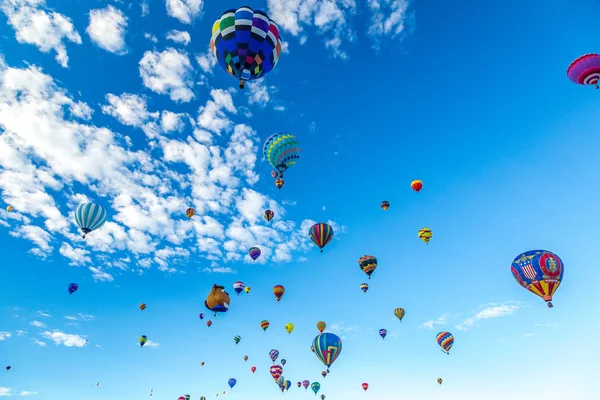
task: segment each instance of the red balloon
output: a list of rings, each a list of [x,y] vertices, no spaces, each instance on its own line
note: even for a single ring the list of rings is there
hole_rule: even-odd
[[[363,382],[362,387],[366,392],[369,386],[368,383],[364,383]]]

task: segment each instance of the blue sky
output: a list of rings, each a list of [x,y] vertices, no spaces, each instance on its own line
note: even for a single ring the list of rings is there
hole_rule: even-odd
[[[284,397],[294,400],[314,396],[294,386],[298,380],[320,381],[327,399],[389,397],[400,394],[407,399],[594,399],[600,389],[594,367],[598,358],[594,248],[598,241],[599,157],[598,91],[572,84],[565,75],[568,64],[583,53],[598,52],[598,1],[581,0],[575,8],[566,1],[465,2],[465,7],[433,1],[248,1],[243,4],[266,10],[279,24],[286,45],[278,66],[264,79],[238,91],[237,82],[218,67],[207,50],[212,23],[224,10],[242,5],[235,1],[154,0],[141,3],[121,1],[0,0],[0,131],[0,255],[0,363],[13,366],[0,375],[0,396],[31,396],[46,400],[77,396],[95,400],[147,398],[170,400],[185,394],[232,399],[260,399],[281,396],[269,373],[268,350],[276,348],[287,361],[283,375],[295,384]],[[552,309],[517,285],[509,271],[511,260],[525,250],[548,249],[562,257],[566,272]],[[262,154],[262,142],[280,130],[296,134],[303,146],[302,159],[286,173],[286,187],[277,192]],[[320,377],[323,367],[309,349],[319,319],[344,340],[344,349],[326,379]],[[71,213],[76,205],[91,199],[109,211],[109,223],[82,241]],[[233,296],[229,314],[216,316],[210,329],[197,316],[213,283],[225,285]],[[337,233],[322,255],[307,237],[307,228],[315,221],[330,222]],[[370,253],[380,260],[366,295],[358,287],[367,277],[358,269],[357,258]],[[452,331],[456,341],[449,357],[434,342],[437,331]],[[252,287],[251,294],[235,296],[231,285],[239,279]],[[420,227],[432,228],[434,235],[428,247],[416,237]],[[254,265],[244,253],[257,244],[264,253]],[[260,216],[267,207],[277,213],[269,228]],[[271,291],[277,283],[287,288],[279,304]],[[419,195],[409,188],[411,179],[425,182]],[[403,323],[393,317],[395,307],[407,309]],[[77,281],[80,290],[69,297],[66,284]],[[146,334],[152,342],[140,350],[137,338]],[[192,205],[199,214],[189,221],[183,213]],[[258,325],[263,318],[272,322],[266,333]],[[378,205],[385,198],[392,204],[386,213]],[[232,392],[226,384],[232,376],[239,382]],[[290,336],[284,330],[287,321],[297,326]],[[380,327],[389,330],[385,341],[376,334]],[[232,336],[243,337],[236,347]],[[361,383],[371,385],[364,395]]]

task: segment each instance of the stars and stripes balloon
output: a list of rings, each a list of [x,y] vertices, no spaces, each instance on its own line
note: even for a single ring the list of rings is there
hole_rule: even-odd
[[[246,81],[262,78],[276,66],[282,51],[282,43],[277,25],[270,19],[266,13],[244,6],[239,8],[225,11],[221,17],[214,22],[212,29],[212,36],[210,42],[210,48],[218,63],[228,74],[239,80],[239,87],[243,89]]]
[[[85,203],[79,205],[75,211],[75,219],[79,227],[83,233],[83,238],[85,238],[87,234],[103,226],[107,219],[107,213],[103,207],[93,203]]]
[[[543,250],[531,250],[521,254],[514,259],[511,266],[511,272],[514,278],[522,287],[540,297],[547,302],[548,307],[553,307],[552,299],[562,280],[564,273],[564,268],[563,263],[559,256],[549,251]]]
[[[321,249],[321,253],[323,252],[323,248],[331,241],[334,235],[334,231],[332,227],[325,223],[317,223],[312,226],[309,230],[309,236],[312,241]]]
[[[600,76],[600,54],[589,53],[581,56],[572,62],[569,66],[567,72],[568,78],[574,83],[582,85],[593,85],[597,90],[600,86],[599,84]]]

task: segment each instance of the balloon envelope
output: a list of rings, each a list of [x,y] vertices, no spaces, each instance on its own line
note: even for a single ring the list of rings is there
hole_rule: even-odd
[[[531,250],[521,254],[514,259],[511,265],[511,272],[514,278],[522,287],[540,297],[547,302],[548,306],[552,307],[552,299],[563,278],[564,272],[564,265],[560,257],[550,251],[542,250]]]

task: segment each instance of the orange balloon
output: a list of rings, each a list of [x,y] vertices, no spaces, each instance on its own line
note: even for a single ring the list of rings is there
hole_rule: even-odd
[[[417,192],[420,192],[423,186],[423,184],[421,180],[413,180],[411,183],[411,188]]]

